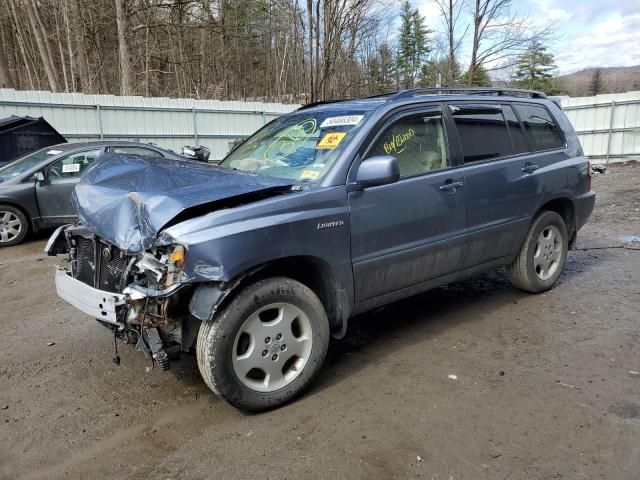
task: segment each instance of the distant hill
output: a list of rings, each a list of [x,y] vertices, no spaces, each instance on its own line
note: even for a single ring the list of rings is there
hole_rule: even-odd
[[[640,90],[640,65],[629,67],[606,67],[600,69],[602,73],[606,86],[606,91],[602,93],[619,93],[634,90]],[[589,87],[595,68],[588,68],[573,73],[564,75],[557,77],[557,81],[558,85],[563,92],[571,96],[590,96]]]

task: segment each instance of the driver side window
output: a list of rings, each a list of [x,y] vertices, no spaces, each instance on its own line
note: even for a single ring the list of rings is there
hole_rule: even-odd
[[[449,167],[450,163],[447,146],[447,140],[442,115],[439,111],[432,114],[421,114],[404,117],[389,125],[384,132],[377,140],[367,156],[371,157],[379,155],[392,155],[398,159],[401,177],[408,177],[423,174],[430,171]]]
[[[52,181],[64,179],[69,179],[80,178],[89,165],[95,161],[102,152],[102,149],[98,149],[75,153],[53,163],[48,170],[48,178]]]

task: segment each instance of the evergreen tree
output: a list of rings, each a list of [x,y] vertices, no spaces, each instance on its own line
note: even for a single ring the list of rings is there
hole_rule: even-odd
[[[378,55],[380,66],[380,91],[384,92],[393,90],[397,88],[394,81],[395,77],[395,65],[393,53],[390,47],[387,43],[382,43],[378,49]]]
[[[554,63],[553,55],[547,52],[547,48],[537,41],[534,41],[524,53],[518,57],[515,74],[513,76],[513,86],[523,88],[542,91],[548,94],[554,94],[558,91],[552,77],[552,72],[556,67]]]
[[[481,87],[491,87],[492,83],[487,71],[483,66],[477,66],[473,74],[473,81],[469,83],[469,79],[470,73],[468,69],[463,76],[461,76],[459,81],[460,85],[468,86]]]
[[[409,1],[405,0],[402,6],[398,56],[397,61],[398,73],[401,78],[402,84],[404,88],[412,88],[415,84],[417,78],[421,71],[427,55],[431,51],[429,35],[433,32],[426,28],[424,22],[424,18],[417,9],[413,9]]]
[[[596,68],[592,76],[589,86],[589,94],[593,96],[606,92],[606,87],[601,69],[600,68]]]
[[[395,65],[392,51],[387,43],[382,43],[378,48],[377,52],[368,61],[366,66],[367,70],[367,77],[368,93],[371,94],[383,93],[395,90],[394,77],[395,79]]]

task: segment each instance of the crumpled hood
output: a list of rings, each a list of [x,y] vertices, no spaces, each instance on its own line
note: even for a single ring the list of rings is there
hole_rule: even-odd
[[[101,158],[88,168],[74,190],[72,201],[81,222],[96,235],[130,253],[138,253],[151,247],[161,229],[179,215],[183,220],[188,209],[209,204],[214,211],[216,202],[258,192],[281,192],[296,182],[241,172],[195,161],[185,161],[124,155],[108,155]]]

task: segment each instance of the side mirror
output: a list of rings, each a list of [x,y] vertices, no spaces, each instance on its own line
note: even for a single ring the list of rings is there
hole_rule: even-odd
[[[362,161],[358,169],[356,180],[356,188],[361,189],[394,183],[398,181],[400,177],[400,172],[398,162],[396,158],[392,156],[374,156]]]
[[[34,176],[36,184],[40,185],[42,183],[45,181],[45,177],[43,172],[41,171],[37,171]]]

